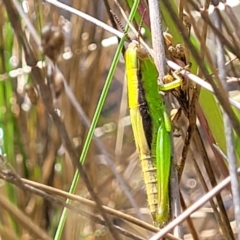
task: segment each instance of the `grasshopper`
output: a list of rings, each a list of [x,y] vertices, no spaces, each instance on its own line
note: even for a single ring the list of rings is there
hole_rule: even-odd
[[[169,204],[169,184],[171,160],[171,141],[170,137],[171,127],[171,122],[169,117],[162,97],[159,93],[159,87],[157,83],[158,73],[157,69],[152,58],[146,50],[140,47],[140,44],[136,42],[131,42],[128,47],[125,54],[125,62],[128,93],[128,101],[130,110],[130,114],[135,142],[141,163],[142,170],[145,183],[149,207],[153,218],[154,224],[158,226],[163,226],[168,222],[170,209]],[[160,87],[160,90],[164,91],[168,91],[181,85],[181,81],[174,81]]]

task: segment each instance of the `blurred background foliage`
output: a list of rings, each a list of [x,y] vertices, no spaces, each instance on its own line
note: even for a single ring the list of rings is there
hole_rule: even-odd
[[[49,102],[61,118],[78,155],[80,156],[88,131],[75,107],[70,100],[70,95],[65,90],[62,75],[55,70],[57,66],[90,121],[94,114],[117,47],[117,39],[100,27],[73,14],[41,0],[6,1],[0,0],[0,138],[1,168],[0,235],[2,239],[114,239],[105,227],[84,216],[73,211],[69,211],[63,231],[56,237],[63,206],[38,196],[33,192],[20,187],[22,183],[16,176],[68,192],[76,169],[64,147],[55,123],[48,113],[42,99],[43,94],[51,95]],[[128,111],[123,57],[121,57],[116,70],[94,134],[102,143],[112,160],[117,171],[125,181],[128,191],[133,198],[143,221],[151,223],[151,218],[147,209],[146,196],[138,157],[135,148]],[[193,144],[187,158],[179,188],[186,207],[195,202],[214,185],[209,179],[213,177],[216,181],[215,186],[228,175],[227,164],[211,144],[216,143],[226,155],[226,142],[222,117],[222,111],[214,95],[206,90],[202,90],[199,98],[197,126],[214,176],[209,177],[202,161],[205,156],[198,147],[198,142]],[[219,207],[219,201],[224,205],[217,209],[219,216],[213,209],[209,202],[191,216],[192,226],[190,221],[182,223],[184,239],[233,239],[236,232],[231,191],[229,187],[219,194],[220,201],[213,200],[213,204]],[[91,184],[104,205],[138,218],[138,214],[124,193],[121,186],[110,169],[104,155],[93,141],[83,165]],[[14,7],[20,6],[41,39],[41,48],[30,32],[25,18],[21,17],[20,26],[34,55],[48,91],[43,93],[30,74],[33,67],[29,66],[23,47],[16,37],[5,7],[7,1]],[[73,0],[64,0],[63,2],[112,26],[109,12],[105,5],[107,1]],[[227,82],[231,97],[239,101],[239,59],[227,65]],[[153,235],[150,231],[125,221],[121,217],[111,216],[111,222],[145,239]],[[164,29],[172,34],[174,44],[184,43],[182,36],[166,8],[161,8],[164,19]],[[182,129],[182,136],[174,139],[174,145],[176,160],[181,158],[188,121],[184,115],[178,123]],[[196,26],[200,34],[204,24],[200,14],[186,1],[182,1],[183,7],[192,16],[191,23]],[[214,32],[208,27],[206,45],[215,64],[216,62]],[[90,200],[91,198],[81,177],[74,194]],[[99,210],[77,202],[73,202],[72,205],[99,216]],[[190,38],[201,57],[201,47],[193,27]],[[126,22],[113,1],[107,2],[123,24]],[[189,52],[192,73],[201,75],[198,70],[198,64]],[[138,25],[141,19],[143,9],[147,2],[142,0],[134,24]],[[229,7],[237,17],[240,10],[239,1],[232,1]],[[127,14],[134,1],[120,0],[120,4]],[[145,39],[150,45],[149,19],[145,19]],[[230,23],[225,7],[221,12],[224,21],[231,29],[236,30]],[[198,175],[193,158],[198,164],[199,170],[206,182],[206,189]],[[235,55],[225,47],[226,60],[234,59]],[[236,153],[239,157],[239,138],[235,135]],[[178,13],[179,2],[170,1]],[[211,65],[206,59],[206,64],[212,73]],[[205,1],[196,1],[204,6]],[[131,239],[123,235],[121,239]],[[237,116],[239,116],[239,110],[235,109]],[[224,231],[223,225],[227,226]]]

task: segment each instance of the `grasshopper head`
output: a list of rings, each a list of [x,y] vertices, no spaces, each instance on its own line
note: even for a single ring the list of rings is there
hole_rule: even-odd
[[[129,44],[128,49],[133,49],[131,50],[135,49],[133,50],[137,52],[136,53],[137,57],[141,59],[141,60],[145,60],[149,58],[150,56],[147,50],[140,45],[141,44],[136,41],[133,41]]]

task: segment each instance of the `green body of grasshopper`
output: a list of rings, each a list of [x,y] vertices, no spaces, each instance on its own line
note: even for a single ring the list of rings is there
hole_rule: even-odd
[[[159,226],[166,224],[169,218],[169,185],[171,156],[171,141],[170,139],[171,123],[162,98],[159,94],[159,88],[157,83],[158,73],[153,60],[150,56],[144,49],[140,48],[139,44],[132,42],[127,49],[125,56],[128,91],[128,98],[133,131],[137,150],[140,158],[146,189],[149,207],[155,224]],[[170,85],[164,90],[169,90],[176,87]]]

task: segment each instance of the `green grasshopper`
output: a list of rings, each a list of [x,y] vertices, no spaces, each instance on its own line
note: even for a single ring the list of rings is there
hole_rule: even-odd
[[[171,127],[171,122],[169,117],[163,100],[159,92],[159,86],[157,85],[158,72],[153,60],[147,51],[140,47],[140,44],[136,42],[131,42],[126,50],[125,57],[126,72],[128,91],[128,99],[133,132],[136,146],[141,162],[142,170],[145,183],[149,207],[153,218],[154,224],[158,226],[163,226],[168,222],[170,209],[169,204],[169,185],[171,158],[171,141],[170,137]],[[160,90],[164,91],[168,91],[181,85],[181,81],[179,80],[163,85]]]

